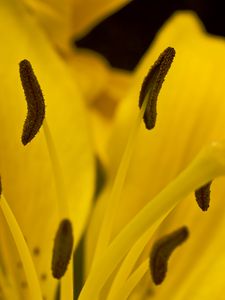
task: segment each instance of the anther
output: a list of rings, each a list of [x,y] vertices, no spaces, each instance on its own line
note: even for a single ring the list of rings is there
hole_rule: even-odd
[[[26,119],[24,124],[22,136],[22,142],[24,146],[31,141],[35,136],[39,130],[43,122],[45,115],[45,107],[44,98],[38,81],[34,73],[30,62],[25,59],[20,62],[19,67],[20,76],[27,104],[27,109],[28,111]]]
[[[175,48],[169,47],[163,51],[149,71],[143,82],[140,93],[139,100],[140,109],[146,97],[148,97],[146,109],[144,115],[144,120],[146,128],[150,130],[154,128],[156,123],[157,111],[156,104],[157,106],[157,99],[163,83],[173,61],[175,54]]]
[[[189,229],[185,226],[163,237],[157,241],[156,242],[153,246],[150,256],[150,269],[152,276],[153,282],[157,285],[161,284],[165,278],[167,272],[167,268],[168,260],[170,256],[177,246],[181,245],[187,238],[189,234],[188,230]]]
[[[203,210],[201,211],[207,211],[208,207],[209,209],[210,197],[210,189],[212,181],[211,183],[211,181],[209,182],[195,191],[195,197],[199,207]]]
[[[57,231],[54,243],[52,262],[52,274],[54,278],[59,279],[65,274],[68,265],[71,257],[73,245],[73,239],[72,226],[71,222],[67,219],[63,219],[65,220],[62,220]]]

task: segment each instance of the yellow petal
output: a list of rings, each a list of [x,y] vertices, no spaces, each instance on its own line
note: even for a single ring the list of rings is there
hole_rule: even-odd
[[[61,48],[65,49],[69,47],[70,40],[75,36],[77,37],[83,35],[98,23],[123,6],[130,2],[130,0],[108,0],[104,1],[100,0],[95,1],[91,0],[84,1],[80,0],[65,0],[67,1],[51,0],[46,1],[38,0],[23,0],[27,6],[36,16],[41,25],[48,34],[52,41]]]
[[[73,16],[73,20],[74,28],[73,26],[74,34],[74,35],[78,36],[81,34],[83,35],[93,27],[103,20],[103,19],[107,17],[128,3],[132,1],[130,0],[105,0],[107,1],[101,0],[88,0],[84,2],[81,0],[76,0],[74,4]]]
[[[55,45],[62,49],[67,49],[69,46],[71,36],[72,8],[74,4],[73,0],[60,1],[56,0],[50,0],[46,1],[38,0],[23,0],[24,4],[28,9],[28,12],[35,17],[37,21],[42,28],[47,34],[50,39],[53,43]]]
[[[1,21],[0,31],[4,47],[1,48],[1,69],[0,73],[1,79],[0,99],[1,103],[0,118],[2,132],[1,136],[0,167],[4,193],[27,239],[30,250],[35,252],[36,247],[40,247],[40,254],[35,261],[38,274],[47,273],[47,280],[43,285],[43,291],[47,296],[52,294],[55,283],[51,278],[50,270],[51,254],[54,235],[58,226],[56,192],[53,180],[52,169],[42,129],[32,142],[24,148],[21,143],[20,138],[24,120],[26,116],[26,106],[18,72],[18,62],[25,58],[30,60],[41,85],[46,101],[46,118],[51,131],[62,169],[65,185],[73,220],[75,241],[77,244],[83,231],[89,211],[94,185],[94,160],[89,135],[83,100],[77,86],[62,60],[57,56],[49,42],[38,26],[35,20],[28,15],[21,4],[16,1],[2,1],[0,13]]]
[[[122,70],[113,68],[107,63],[105,59],[93,51],[75,49],[77,50],[67,52],[65,59],[78,86],[82,94],[88,108],[89,117],[92,125],[91,127],[95,149],[102,162],[106,164],[108,156],[106,152],[108,140],[110,136],[116,109],[118,104],[124,97],[130,85],[132,77],[132,73]]]
[[[95,101],[99,94],[104,90],[107,83],[109,79],[111,68],[103,57],[94,52],[90,50],[81,50],[78,49],[67,52],[65,59],[67,63],[69,68],[70,68],[75,80],[81,91],[84,99],[90,107],[93,101]]]

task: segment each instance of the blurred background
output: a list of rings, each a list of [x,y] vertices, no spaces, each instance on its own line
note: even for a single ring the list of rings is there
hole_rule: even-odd
[[[173,0],[169,1],[163,0],[133,0],[125,7],[101,23],[96,27],[87,35],[81,39],[74,42],[79,47],[92,49],[104,55],[113,67],[129,70],[133,70],[141,57],[153,40],[155,35],[163,23],[172,15],[175,10],[192,10],[196,12],[204,24],[208,32],[217,35],[225,36],[225,11],[223,7],[223,1],[215,0]]]

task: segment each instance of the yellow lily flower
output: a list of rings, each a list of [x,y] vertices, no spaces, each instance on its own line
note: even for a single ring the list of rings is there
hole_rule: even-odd
[[[223,41],[206,36],[192,15],[185,14],[171,20],[163,29],[151,51],[147,54],[136,73],[133,87],[119,109],[111,142],[108,161],[109,181],[93,212],[87,236],[87,268],[86,281],[79,296],[79,300],[96,299],[126,299],[131,295],[136,299],[147,298],[148,287],[132,292],[148,269],[145,252],[143,263],[139,264],[138,260],[156,228],[174,207],[191,192],[218,176],[225,175],[225,142],[210,142],[222,137],[220,127],[223,119],[218,117],[219,112],[223,116],[223,106],[219,100],[224,94],[222,88],[222,73],[223,59],[221,55],[224,48]],[[77,86],[64,61],[57,55],[43,32],[21,3],[14,1],[2,1],[0,13],[2,23],[1,34],[4,47],[1,52],[2,61],[1,76],[1,108],[2,144],[0,155],[0,166],[2,181],[0,205],[2,209],[0,222],[3,233],[0,242],[0,275],[3,299],[53,299],[57,281],[52,278],[50,269],[53,241],[60,220],[66,217],[72,222],[75,248],[83,232],[90,209],[94,186],[94,158],[83,101],[83,94]],[[143,127],[138,134],[138,128],[145,110],[146,99],[138,115],[137,106],[138,92],[146,70],[168,44],[175,47],[178,53],[177,68],[173,67],[160,97],[158,122],[156,130],[149,134]],[[42,132],[28,145],[23,149],[19,138],[24,120],[25,110],[24,97],[16,67],[23,58],[29,59],[32,63],[45,95],[47,113]],[[181,78],[181,85],[191,71],[196,73],[192,79],[196,80],[199,69],[203,71],[204,76],[198,85],[198,89],[190,87],[191,95],[197,101],[190,101],[185,89],[180,94],[177,83],[177,78]],[[217,60],[220,62],[216,88],[210,86],[209,93],[218,102],[211,103],[211,97],[203,107],[203,97],[209,77]],[[199,217],[197,212],[192,223],[191,218],[194,214],[195,206],[189,201],[175,211],[177,224],[171,224],[173,228],[179,224],[186,205],[190,205],[190,216],[186,219],[193,232]],[[72,288],[69,281],[71,273],[71,263],[61,284],[61,300],[72,299]],[[195,272],[195,276],[200,275],[206,261],[211,262],[213,250],[206,248]],[[134,127],[131,134],[115,180],[115,167],[118,165],[131,122]],[[180,284],[182,288],[177,291],[178,299],[192,288],[193,278],[189,276],[186,288]],[[62,260],[65,258],[63,244],[66,240],[57,233],[56,240]],[[174,152],[174,142],[179,124],[182,124],[182,135],[180,141],[176,141],[177,147]],[[192,243],[185,247],[191,251],[197,246],[196,240],[203,231],[199,230]],[[157,153],[164,148],[165,140],[168,145],[168,150],[162,160]],[[174,158],[174,163],[169,172],[163,176],[159,166],[167,169]],[[184,120],[184,110],[188,107],[192,119]],[[191,31],[181,41],[179,30]],[[196,131],[199,112],[203,113],[201,117],[201,127]],[[184,75],[184,63],[191,52],[191,56]],[[204,145],[208,144],[195,159],[193,158]],[[221,235],[216,241],[218,249],[221,244]],[[194,134],[198,134],[197,141],[190,141]],[[198,50],[203,45],[207,46],[203,53]],[[192,147],[187,155],[186,147],[190,143]],[[204,63],[202,68],[196,68],[196,63]],[[217,116],[217,121],[207,127],[209,120],[214,121]],[[170,285],[172,298],[176,293]],[[57,196],[60,208],[57,216]],[[215,274],[219,270],[217,264],[213,270]],[[116,216],[118,207],[123,214]],[[175,275],[185,269],[181,266]],[[183,51],[187,43],[189,51]],[[201,229],[210,223],[205,221]],[[132,154],[134,149],[131,166],[129,164]],[[191,164],[180,174],[189,162]],[[141,171],[141,176],[137,175],[137,170]],[[149,188],[149,180],[154,186]],[[212,58],[213,52],[218,55]],[[166,103],[165,97],[171,101]],[[178,97],[183,100],[178,103]],[[210,274],[205,280],[210,280]],[[14,32],[10,36],[10,29]],[[54,187],[54,175],[56,182]]]

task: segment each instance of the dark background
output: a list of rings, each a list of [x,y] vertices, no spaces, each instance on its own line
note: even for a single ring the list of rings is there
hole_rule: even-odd
[[[104,55],[108,60],[112,66],[129,70],[132,70],[136,65],[143,54],[150,44],[158,30],[164,22],[175,10],[186,9],[194,10],[199,16],[205,25],[208,32],[218,35],[225,36],[225,11],[222,6],[223,0],[220,1],[216,0],[175,0],[168,1],[166,0],[133,0],[131,3],[104,21],[91,31],[87,36],[76,42],[77,47],[90,48]]]

